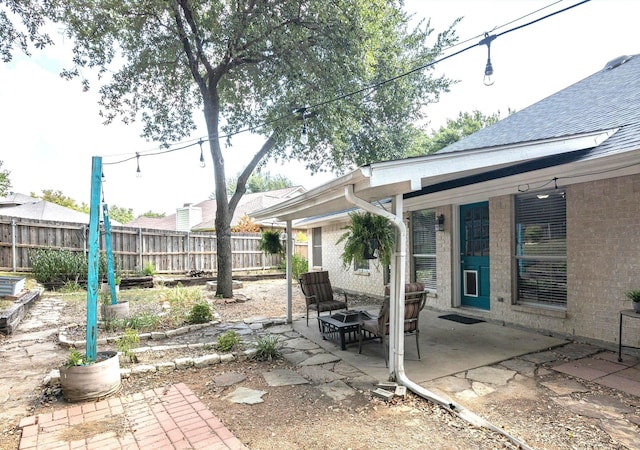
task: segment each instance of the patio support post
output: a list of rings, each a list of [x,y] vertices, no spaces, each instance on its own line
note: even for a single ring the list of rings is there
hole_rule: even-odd
[[[354,185],[346,185],[345,190],[345,198],[350,202],[368,212],[388,218],[398,230],[394,255],[391,261],[390,299],[389,332],[389,372],[391,380],[398,380],[398,370],[403,371],[404,347],[404,298],[406,247],[406,228],[402,219],[403,200],[401,194],[394,196],[393,201],[395,214],[389,212],[382,208],[378,207],[354,195]]]
[[[286,224],[286,282],[287,280],[286,289],[286,323],[292,323],[292,259],[292,255],[294,250],[293,246],[292,225],[292,221],[287,219]]]

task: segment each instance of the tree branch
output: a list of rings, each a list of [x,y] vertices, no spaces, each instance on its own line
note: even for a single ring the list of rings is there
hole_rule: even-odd
[[[277,131],[274,131],[265,142],[259,151],[257,152],[238,177],[235,191],[232,196],[229,202],[229,207],[230,213],[232,216],[238,203],[246,191],[246,183],[256,167],[265,156],[269,154],[276,144],[274,137]]]
[[[179,0],[181,6],[186,20],[190,28],[192,33],[195,38],[196,45],[198,58],[202,63],[205,67],[207,73],[212,73],[213,69],[205,54],[204,50],[202,46],[202,40],[199,35],[197,26],[194,20],[192,12],[188,5],[186,0]]]

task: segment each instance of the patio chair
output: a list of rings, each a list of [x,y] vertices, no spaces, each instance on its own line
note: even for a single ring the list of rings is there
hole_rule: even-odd
[[[301,289],[305,297],[306,303],[307,325],[308,326],[310,310],[316,310],[319,318],[321,312],[327,311],[331,312],[343,309],[347,309],[347,294],[343,292],[344,296],[344,301],[334,299],[333,289],[331,285],[327,271],[315,271],[301,274],[299,281]]]
[[[426,301],[426,292],[424,289],[424,283],[409,283],[405,285],[405,293],[404,336],[414,334],[416,338],[416,345],[419,361],[421,358],[419,344],[419,317],[420,311],[424,308]],[[389,334],[389,312],[390,304],[389,287],[387,286],[385,290],[385,297],[378,316],[361,322],[360,327],[358,352],[361,353],[363,340],[366,334],[372,335],[376,338],[380,338],[383,345],[385,364],[388,365],[387,337]]]

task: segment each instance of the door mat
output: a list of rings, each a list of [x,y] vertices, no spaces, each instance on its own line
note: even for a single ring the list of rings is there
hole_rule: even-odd
[[[447,315],[443,315],[438,317],[446,320],[450,320],[458,323],[467,324],[472,324],[481,323],[485,321],[483,320],[477,319],[463,316],[456,314],[451,314]]]

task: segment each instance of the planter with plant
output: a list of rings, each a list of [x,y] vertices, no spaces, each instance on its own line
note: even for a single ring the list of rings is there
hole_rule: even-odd
[[[111,295],[107,292],[101,292],[99,295],[101,301],[100,308],[101,318],[105,321],[117,319],[123,319],[129,316],[129,301],[117,301],[116,303],[112,303]]]
[[[79,401],[102,398],[114,393],[119,389],[121,384],[119,359],[117,352],[107,351],[97,353],[96,361],[88,362],[84,354],[71,347],[68,359],[60,369],[60,383],[64,397],[69,401]]]
[[[281,241],[280,231],[270,230],[266,230],[262,232],[261,238],[258,244],[258,249],[268,254],[280,254],[284,253],[284,248]]]
[[[625,293],[626,297],[631,300],[633,307],[633,308],[636,313],[640,313],[640,289],[635,289],[629,291]]]
[[[337,244],[344,242],[344,247],[341,256],[342,262],[344,267],[348,267],[353,263],[361,263],[365,260],[378,258],[384,267],[390,264],[392,251],[395,243],[395,237],[391,223],[387,218],[367,212],[355,212],[349,214],[350,219],[350,223],[343,228],[346,232],[338,239]]]

